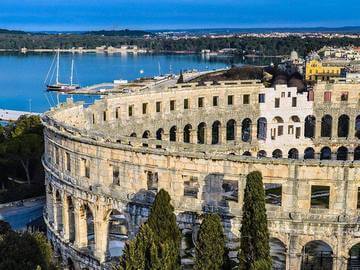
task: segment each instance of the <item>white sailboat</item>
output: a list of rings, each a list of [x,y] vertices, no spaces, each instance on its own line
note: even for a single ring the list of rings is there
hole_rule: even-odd
[[[56,72],[56,79],[54,84],[48,84],[46,85],[47,91],[48,91],[69,92],[80,88],[79,84],[74,84],[73,81],[74,65],[74,61],[72,58],[71,67],[70,84],[62,83],[59,81],[60,63],[60,50],[58,49],[55,58],[56,56],[56,68],[55,66]],[[54,61],[52,65],[48,73],[48,76],[53,68]]]

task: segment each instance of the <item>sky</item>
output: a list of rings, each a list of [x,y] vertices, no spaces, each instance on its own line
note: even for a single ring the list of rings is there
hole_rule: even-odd
[[[217,28],[242,28],[265,27],[319,27],[360,26],[360,0],[354,0],[240,0],[0,0],[0,28],[14,29],[30,31],[64,31],[112,29],[142,29],[146,30],[161,29]]]

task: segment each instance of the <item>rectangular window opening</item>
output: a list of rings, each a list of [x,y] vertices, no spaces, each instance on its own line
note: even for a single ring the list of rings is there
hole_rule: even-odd
[[[161,112],[161,102],[159,101],[157,102],[156,103],[156,111],[157,113]]]
[[[218,106],[218,102],[219,98],[218,96],[214,96],[213,99],[213,106]]]
[[[243,94],[243,104],[250,104],[250,95],[249,94],[245,94],[244,96]]]
[[[204,97],[199,97],[198,100],[198,107],[200,108],[204,106]]]
[[[263,94],[259,94],[259,103],[265,103],[265,94],[261,93]]]
[[[188,197],[197,198],[198,196],[199,188],[198,177],[192,176],[183,175],[182,177],[184,181],[184,196]]]
[[[120,185],[119,171],[119,167],[117,166],[112,166],[113,168],[113,184],[116,185]]]
[[[184,109],[189,109],[189,99],[184,99]]]
[[[234,100],[233,99],[234,96],[233,95],[229,95],[228,98],[228,105],[233,105]]]
[[[265,194],[265,200],[266,204],[276,205],[277,206],[281,206],[282,204],[282,186],[281,184],[271,183],[266,183],[264,184]]]
[[[148,190],[158,191],[158,174],[157,172],[147,171],[146,170],[147,178],[147,184]]]
[[[313,185],[315,186],[311,186],[311,208],[329,209],[330,188],[329,186],[323,186]]]
[[[279,98],[275,98],[275,108],[279,108],[280,106],[280,99]]]
[[[175,109],[175,103],[176,105],[175,100],[171,100],[170,103],[170,111],[174,111]]]
[[[223,180],[222,186],[223,192],[223,198],[224,200],[238,202],[238,181],[234,180]]]

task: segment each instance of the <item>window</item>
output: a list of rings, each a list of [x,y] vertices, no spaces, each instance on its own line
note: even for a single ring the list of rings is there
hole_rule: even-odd
[[[115,113],[115,118],[118,119],[120,115],[120,108],[118,108],[120,107],[116,108]]]
[[[200,108],[204,106],[204,98],[203,97],[199,97],[198,100],[198,107]]]
[[[348,92],[343,92],[341,95],[341,101],[348,101]]]
[[[296,107],[297,105],[297,98],[296,97],[292,97],[292,107]]]
[[[259,103],[265,103],[265,94],[259,94]]]
[[[285,96],[285,92],[281,92],[281,97],[284,98]]]
[[[300,127],[296,127],[295,136],[298,140],[299,137],[300,139],[301,129]]]
[[[314,91],[313,90],[309,90],[308,95],[308,101],[314,101]]]
[[[107,113],[105,110],[103,113],[103,121],[107,121]]]
[[[85,176],[86,178],[90,178],[90,164],[89,160],[82,158],[81,161],[81,166],[80,170],[81,172],[81,176]]]
[[[189,99],[184,99],[184,109],[189,109]]]
[[[161,102],[159,101],[157,102],[156,103],[156,111],[157,113],[161,112]]]
[[[145,171],[147,175],[147,184],[148,190],[152,190],[157,191],[158,189],[158,173],[156,172],[149,171]]]
[[[234,102],[233,98],[233,95],[229,95],[228,98],[228,105],[233,105],[233,100]]]
[[[96,122],[95,118],[95,114],[92,114],[92,124],[95,124]]]
[[[59,155],[59,151],[58,147],[55,147],[55,161],[58,166],[60,162]]]
[[[288,92],[288,97],[291,97],[291,92]]]
[[[281,206],[282,202],[282,185],[280,184],[266,183],[264,184],[265,194],[265,200],[266,204],[276,205],[277,206]]]
[[[222,186],[223,194],[223,199],[229,201],[233,201],[238,202],[238,181],[234,180],[223,180]]]
[[[311,186],[311,208],[318,208],[329,209],[329,205],[330,187],[328,186],[321,186],[313,185],[315,186]]]
[[[130,105],[128,108],[128,114],[129,116],[133,116],[133,105]]]
[[[243,94],[243,104],[249,104],[250,102],[250,95],[249,94],[245,94],[244,96]]]
[[[357,209],[360,209],[360,187],[358,187],[357,196]]]
[[[327,102],[331,102],[331,92],[329,91],[325,91],[324,94],[324,101]]]
[[[174,111],[175,109],[175,100],[170,100],[170,111]]]
[[[143,103],[142,106],[142,112],[143,114],[147,114],[147,108],[148,104],[147,103]]]
[[[294,134],[294,126],[293,125],[289,125],[288,128],[288,134],[290,135]]]
[[[275,108],[279,108],[280,106],[280,99],[279,98],[275,98]]]
[[[283,126],[278,126],[278,136],[282,136],[283,134]]]
[[[183,175],[182,177],[184,181],[184,196],[189,197],[197,198],[198,197],[199,187],[198,178],[193,176],[191,176]]]
[[[116,185],[120,185],[119,171],[119,167],[117,166],[112,166],[113,170],[113,184]]]
[[[218,106],[218,102],[219,98],[218,96],[213,96],[213,106]]]
[[[66,170],[70,172],[71,170],[71,163],[70,154],[66,152]]]

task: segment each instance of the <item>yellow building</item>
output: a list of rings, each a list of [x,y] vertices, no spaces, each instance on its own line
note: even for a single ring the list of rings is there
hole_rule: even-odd
[[[331,77],[339,77],[342,69],[342,67],[335,66],[331,66],[323,65],[320,61],[316,60],[311,60],[306,63],[306,80],[315,80],[313,81],[321,80],[326,81],[330,80]]]

